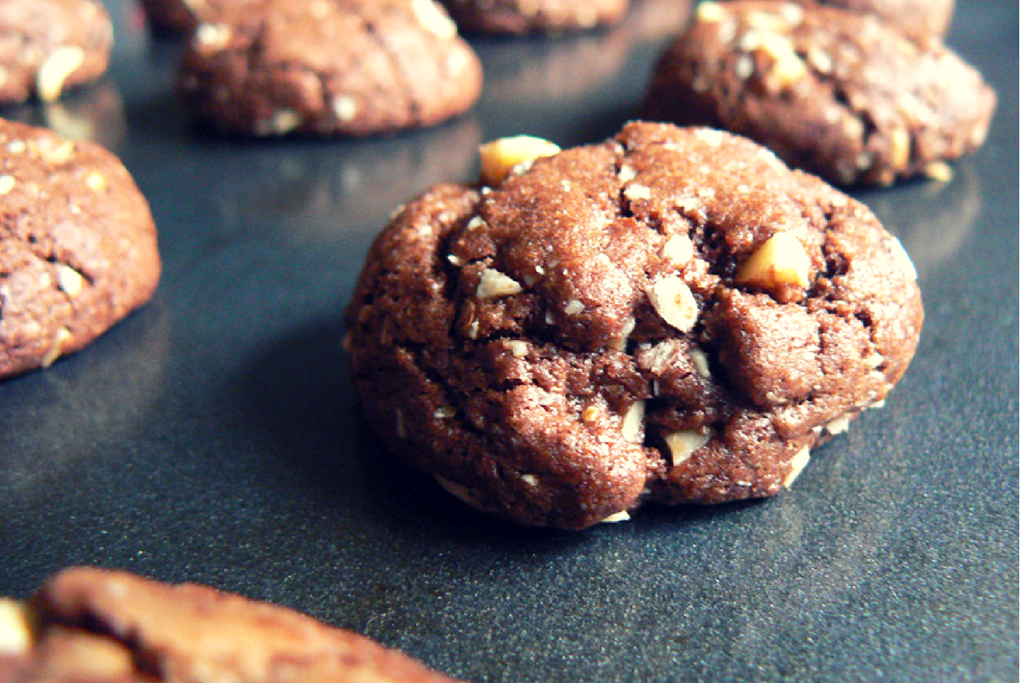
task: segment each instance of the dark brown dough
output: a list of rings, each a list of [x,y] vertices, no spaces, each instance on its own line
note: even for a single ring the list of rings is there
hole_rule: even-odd
[[[914,41],[877,19],[828,7],[802,6],[787,2],[749,0],[725,3],[705,2],[699,7],[689,28],[665,51],[655,69],[645,109],[647,118],[723,128],[766,144],[788,162],[839,184],[864,183],[887,185],[897,180],[935,171],[935,165],[973,152],[984,142],[997,97],[981,76],[936,38]]]
[[[18,652],[0,652],[0,683],[157,683],[162,682],[219,683],[227,680],[242,683],[455,683],[454,679],[435,672],[395,650],[390,650],[357,634],[331,627],[294,611],[193,584],[169,585],[126,573],[90,568],[68,569],[49,580],[26,605],[32,633]],[[18,604],[0,600],[0,625],[9,639],[25,628]]]
[[[867,208],[812,176],[788,169],[773,153],[747,140],[708,128],[632,123],[605,144],[576,148],[524,165],[493,189],[451,184],[435,187],[406,206],[373,244],[345,317],[351,373],[370,423],[403,461],[438,476],[450,491],[483,509],[524,524],[581,528],[634,509],[643,503],[712,503],[774,495],[800,473],[811,447],[840,431],[866,407],[878,405],[904,373],[915,350],[923,314],[913,266],[897,240],[886,232]]]
[[[46,130],[0,119],[0,344],[0,378],[53,362],[57,357],[80,349],[151,297],[161,270],[154,225],[148,204],[119,160],[100,146],[89,142],[72,142]]]
[[[256,136],[295,134],[320,135],[359,135],[431,125],[469,110],[481,94],[482,70],[478,59],[468,44],[457,36],[455,25],[442,8],[432,0],[269,0],[222,6],[215,18],[198,26],[183,58],[179,75],[179,91],[200,120],[221,131]]]
[[[3,0],[0,4],[0,104],[21,102],[36,97],[45,101],[54,101],[68,88],[96,80],[106,71],[113,42],[113,31],[110,17],[102,5],[94,0]]]

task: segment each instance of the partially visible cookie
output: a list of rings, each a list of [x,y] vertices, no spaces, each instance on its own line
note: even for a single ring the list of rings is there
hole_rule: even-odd
[[[215,13],[220,5],[230,4],[233,0],[141,0],[141,4],[149,22],[155,30],[173,33],[190,33],[203,21]],[[240,2],[247,0],[236,0]]]
[[[431,0],[268,0],[239,8],[224,6],[214,22],[200,24],[183,58],[179,75],[179,91],[200,120],[221,131],[246,135],[267,136],[293,134],[320,135],[362,135],[434,124],[468,110],[479,98],[483,73],[478,59],[468,44],[457,36],[456,26],[441,7]]]
[[[809,4],[829,5],[860,14],[869,14],[874,15],[909,35],[921,37],[945,35],[947,31],[954,12],[955,0],[804,0]]]
[[[607,143],[558,152],[533,140],[483,148],[489,187],[448,184],[433,188],[407,205],[373,244],[345,316],[351,375],[369,422],[401,460],[438,477],[447,489],[476,507],[524,524],[580,528],[608,519],[619,520],[644,503],[713,503],[774,495],[791,484],[806,464],[812,447],[839,433],[866,408],[879,405],[908,368],[924,318],[914,268],[897,239],[885,231],[868,208],[810,175],[788,169],[772,152],[744,138],[708,128],[681,129],[666,124],[631,123]]]
[[[26,605],[0,599],[0,683],[26,683],[45,680],[54,683],[157,683],[161,682],[218,683],[233,681],[240,683],[456,683],[453,679],[431,670],[396,650],[390,650],[362,636],[329,626],[294,611],[193,584],[169,585],[123,572],[75,567],[52,577]]]
[[[622,19],[628,6],[628,0],[444,0],[444,4],[462,31],[510,34],[547,33],[561,33],[591,29],[616,23]]]
[[[155,230],[148,204],[119,160],[100,146],[86,141],[73,142],[46,130],[0,119],[0,378],[51,363],[60,356],[80,349],[151,297],[161,272]]]
[[[646,117],[686,124],[706,124],[748,136],[774,150],[788,162],[840,184],[867,183],[884,185],[929,171],[934,165],[971,153],[984,142],[997,97],[978,72],[935,39],[914,41],[876,18],[827,7],[803,6],[791,2],[749,0],[725,3],[705,2],[699,6],[692,24],[662,55],[653,75],[645,109]]]
[[[19,102],[35,97],[47,102],[55,100],[68,88],[95,80],[106,71],[113,40],[112,22],[104,7],[96,0],[0,0],[0,104]]]

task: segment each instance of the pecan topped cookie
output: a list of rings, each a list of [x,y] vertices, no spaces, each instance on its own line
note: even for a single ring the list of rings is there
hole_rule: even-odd
[[[577,528],[626,515],[643,503],[712,503],[773,495],[792,482],[806,463],[810,448],[843,430],[865,408],[879,404],[906,370],[916,346],[923,315],[913,267],[897,239],[886,232],[867,208],[812,176],[790,170],[768,149],[718,130],[631,122],[612,141],[559,152],[533,142],[517,157],[515,144],[483,148],[489,186],[440,185],[407,204],[374,243],[346,314],[351,371],[369,421],[401,459],[440,478],[449,490],[482,509],[525,524]]]
[[[702,2],[692,24],[663,54],[655,69],[645,108],[648,118],[720,127],[749,137],[773,149],[790,164],[812,171],[838,184],[864,183],[885,185],[931,171],[937,165],[975,151],[985,140],[996,101],[995,93],[975,70],[935,38],[914,40],[873,16],[855,14],[835,8],[772,0],[746,0],[726,3]]]

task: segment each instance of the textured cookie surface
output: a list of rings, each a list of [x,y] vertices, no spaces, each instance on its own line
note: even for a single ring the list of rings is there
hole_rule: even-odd
[[[430,0],[268,0],[221,7],[214,20],[199,26],[183,58],[179,76],[179,90],[200,119],[223,131],[253,135],[313,134],[318,135],[359,135],[433,124],[468,110],[479,97],[483,70],[471,48],[456,35],[456,26],[440,6]]]
[[[150,297],[158,281],[160,268],[155,229],[148,205],[121,162],[100,146],[87,142],[71,142],[47,130],[0,120],[0,378],[55,361],[58,356],[80,349]]]
[[[646,107],[647,117],[687,124],[706,124],[742,134],[769,146],[789,163],[810,170],[834,182],[884,184],[930,171],[933,165],[975,151],[984,141],[995,105],[995,94],[974,69],[935,39],[915,42],[877,19],[832,8],[805,6],[784,2],[741,1],[725,3],[706,2],[698,7],[692,25],[666,50],[655,69]]]
[[[112,22],[102,5],[94,0],[0,0],[0,103],[22,102],[34,96],[47,102],[57,99],[65,89],[94,80],[106,71],[113,40]]]
[[[584,30],[616,23],[621,20],[628,6],[628,0],[444,0],[445,5],[461,29],[467,31],[510,34],[545,33],[558,33]]]
[[[954,0],[806,0],[804,4],[822,4],[844,9],[859,14],[871,14],[909,35],[923,37],[944,35],[948,29],[954,10],[955,4]]]
[[[716,130],[634,122],[605,144],[568,150],[523,166],[490,191],[455,184],[436,187],[406,206],[373,245],[345,318],[352,374],[369,421],[403,460],[438,476],[450,490],[480,508],[526,524],[580,528],[635,508],[644,501],[710,503],[773,495],[793,480],[807,460],[809,448],[840,431],[865,408],[879,403],[903,374],[915,349],[923,315],[913,267],[898,241],[884,230],[867,208],[811,176],[790,170],[770,152],[749,141]]]
[[[194,683],[283,683],[303,681],[325,683],[453,683],[453,679],[430,670],[396,650],[389,650],[357,634],[330,627],[298,612],[192,584],[168,585],[126,573],[84,568],[68,569],[47,582],[26,606],[32,630],[25,629],[25,608],[10,601],[0,601],[0,683],[15,683],[46,680],[55,683],[89,683],[187,681]]]

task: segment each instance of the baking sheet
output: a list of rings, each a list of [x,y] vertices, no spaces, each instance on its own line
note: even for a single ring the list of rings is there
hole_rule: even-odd
[[[474,681],[1016,681],[1018,662],[1019,245],[1018,4],[1010,2],[960,2],[949,42],[996,87],[1001,101],[987,146],[958,165],[951,183],[913,182],[888,190],[858,191],[918,263],[927,317],[917,357],[883,411],[873,411],[815,454],[796,487],[773,500],[711,508],[645,509],[631,522],[575,533],[519,528],[468,510],[423,476],[395,465],[361,419],[340,351],[340,316],[371,240],[397,205],[434,182],[474,178],[476,145],[497,136],[529,132],[568,146],[603,139],[635,113],[654,59],[690,7],[674,0],[637,0],[624,26],[605,32],[549,40],[474,38],[487,78],[483,100],[470,114],[433,129],[368,140],[220,140],[196,132],[172,94],[178,41],[150,37],[133,2],[111,0],[118,42],[110,77],[46,110],[37,104],[5,109],[0,114],[94,137],[120,155],[152,205],[166,271],[153,301],[84,351],[45,370],[0,383],[0,594],[22,597],[60,567],[83,564],[123,568],[167,581],[196,581],[293,607],[399,648],[454,676]]]

